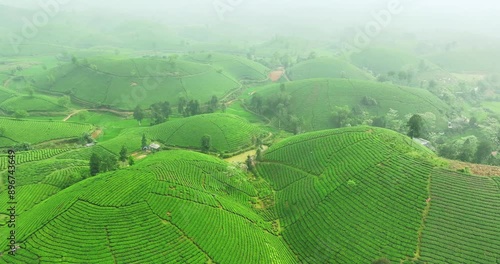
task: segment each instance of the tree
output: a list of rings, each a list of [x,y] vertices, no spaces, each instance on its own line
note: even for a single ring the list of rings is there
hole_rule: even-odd
[[[14,117],[18,119],[24,118],[29,116],[28,112],[25,110],[16,110],[14,113]]]
[[[476,151],[474,161],[477,163],[483,163],[487,161],[493,151],[493,147],[490,141],[486,140],[482,140],[479,144]]]
[[[89,164],[90,168],[90,174],[93,176],[97,175],[100,171],[101,163],[101,159],[96,153],[92,153]]]
[[[128,162],[129,166],[133,166],[135,164],[135,160],[134,160],[133,156],[129,156],[128,158]]]
[[[217,96],[215,95],[213,95],[210,102],[210,108],[211,112],[214,112],[218,107],[218,101],[219,103]]]
[[[187,101],[184,97],[180,97],[178,100],[178,112],[179,114],[183,114],[185,110],[186,104],[187,106]]]
[[[378,259],[373,261],[372,264],[389,264],[392,262],[389,259],[385,258],[380,258]]]
[[[256,152],[256,159],[257,161],[261,161],[263,160],[262,149],[259,147]]]
[[[412,116],[408,122],[407,125],[409,128],[408,137],[409,135],[412,139],[416,137],[417,138],[421,137],[422,136],[423,126],[423,120],[421,116],[417,114],[416,114]]]
[[[143,150],[147,145],[147,141],[145,133],[144,135],[143,133],[141,141],[141,146]]]
[[[121,162],[125,162],[127,159],[127,148],[124,146],[122,146],[122,147],[119,154],[120,154],[120,158],[119,158]]]
[[[136,119],[139,123],[140,126],[141,124],[141,122],[144,118],[144,112],[138,104],[135,109],[133,115],[135,120]]]
[[[246,160],[246,164],[249,171],[253,171],[254,169],[254,162],[251,156],[249,155],[248,155]]]
[[[101,161],[100,171],[103,172],[112,171],[118,169],[118,162],[117,158],[113,155],[107,155],[103,157]]]
[[[201,144],[202,150],[203,152],[208,153],[211,148],[211,137],[208,135],[204,135],[201,140]]]
[[[60,106],[67,107],[69,105],[70,101],[71,101],[69,96],[66,95],[61,97],[57,101]]]
[[[199,101],[197,100],[191,100],[188,104],[188,111],[191,116],[198,115],[200,113],[200,109]]]

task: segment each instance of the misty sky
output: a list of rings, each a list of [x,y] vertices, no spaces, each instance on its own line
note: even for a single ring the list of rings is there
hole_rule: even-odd
[[[325,27],[336,25],[359,27],[365,24],[372,19],[371,13],[384,9],[391,0],[346,0],[342,1],[334,0],[277,0],[273,1],[261,0],[184,0],[175,1],[155,0],[64,0],[69,2],[65,7],[71,10],[97,9],[153,19],[174,25],[198,24],[207,25],[230,23],[244,25],[250,25],[254,20],[271,25],[280,25],[281,27],[303,25],[307,27]],[[388,26],[399,28],[417,28],[422,27],[432,29],[442,28],[460,30],[495,33],[500,27],[500,3],[489,0],[468,1],[464,0],[399,0],[404,8],[401,14],[394,16],[394,21]],[[56,0],[0,0],[0,4],[37,7],[39,2],[58,1]],[[235,2],[239,3],[227,12],[217,12],[214,4],[218,3],[226,7]]]

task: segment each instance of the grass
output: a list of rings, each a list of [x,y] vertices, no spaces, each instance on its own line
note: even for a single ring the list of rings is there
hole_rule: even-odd
[[[415,55],[406,51],[400,50],[396,48],[376,47],[371,47],[361,51],[361,52],[352,54],[351,59],[354,65],[358,66],[360,68],[366,68],[372,71],[376,74],[385,74],[391,71],[397,72],[404,69],[409,68],[417,68],[421,60]]]

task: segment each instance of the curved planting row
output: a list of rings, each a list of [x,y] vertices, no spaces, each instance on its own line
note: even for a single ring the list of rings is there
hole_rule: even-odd
[[[88,124],[73,123],[69,122],[47,121],[23,120],[0,118],[0,127],[6,128],[3,136],[21,143],[26,142],[33,144],[36,144],[51,140],[74,138],[80,137],[83,133],[91,131],[92,126]],[[6,146],[0,146],[1,147],[9,147],[8,145]]]
[[[385,130],[363,127],[329,131],[321,131],[285,140],[272,147],[258,166],[259,173],[271,183],[276,191],[276,210],[282,226],[284,238],[303,263],[367,263],[379,257],[387,257],[393,261],[397,261],[412,257],[417,246],[419,228],[428,195],[426,185],[432,169],[431,164],[417,161],[406,154],[418,150],[408,145],[404,137]],[[400,146],[393,148],[385,142],[388,138]]]
[[[148,138],[160,141],[166,145],[172,146],[187,147],[201,149],[201,140],[204,135],[209,135],[211,138],[211,151],[224,152],[233,152],[253,144],[252,138],[260,136],[263,132],[259,128],[236,116],[224,114],[211,114],[207,115],[201,115],[179,120],[170,121],[153,127],[146,132]]]
[[[422,245],[421,260],[431,263],[497,263],[500,259],[500,190],[496,181],[491,178],[466,175],[445,171],[437,171],[433,174],[431,189],[432,196],[431,207],[422,236]]]
[[[55,156],[65,152],[69,151],[69,149],[44,149],[42,150],[37,150],[21,152],[17,152],[15,155],[15,160],[16,164],[21,164],[29,162],[38,161],[48,159]],[[9,156],[6,154],[0,156],[0,170],[4,170],[8,168],[9,164]]]

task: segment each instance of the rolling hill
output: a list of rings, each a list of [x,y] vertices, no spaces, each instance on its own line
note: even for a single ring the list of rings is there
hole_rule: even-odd
[[[39,90],[51,93],[71,95],[74,101],[89,105],[107,105],[114,108],[127,109],[133,109],[138,104],[144,107],[160,101],[168,100],[174,105],[179,97],[183,97],[199,100],[203,102],[209,101],[214,94],[219,97],[240,86],[239,82],[234,78],[208,65],[179,60],[170,63],[167,59],[125,59],[95,58],[93,59],[83,59],[75,64],[68,64],[52,69],[49,73],[37,76],[35,85]]]
[[[392,48],[373,47],[362,50],[361,52],[352,54],[351,59],[352,63],[360,68],[366,68],[372,71],[376,74],[384,74],[390,71],[397,71],[409,68],[417,68],[421,60],[421,59],[414,54],[408,52],[403,50],[399,50],[396,48]]]
[[[373,80],[374,78],[360,69],[353,65],[337,58],[322,57],[316,59],[308,60],[300,63],[288,69],[288,74],[291,80],[300,80],[318,78],[344,78],[366,80]]]
[[[332,128],[331,119],[332,113],[336,107],[340,107],[347,106],[351,108],[359,106],[365,96],[376,100],[377,105],[363,106],[363,110],[374,116],[385,116],[391,108],[397,110],[400,118],[404,118],[408,114],[431,112],[436,115],[439,122],[438,124],[443,124],[443,119],[448,110],[448,106],[438,98],[427,91],[422,89],[398,86],[390,84],[370,81],[351,80],[343,79],[312,79],[308,80],[297,81],[286,84],[286,93],[291,96],[289,108],[292,114],[304,119],[307,130],[318,130]],[[250,103],[252,97],[250,94],[255,93],[266,99],[279,97],[280,91],[280,85],[273,84],[267,86],[252,88],[250,93],[242,97]]]
[[[230,75],[239,80],[252,80],[257,81],[266,80],[267,76],[270,71],[268,68],[261,64],[240,56],[231,55],[219,53],[199,53],[195,54],[187,55],[185,59],[200,63],[209,64],[214,66],[225,71]]]
[[[112,152],[118,153],[123,145],[127,147],[129,151],[141,150],[141,138],[144,133],[148,140],[160,142],[164,146],[194,149],[198,150],[201,149],[201,138],[205,135],[211,136],[211,151],[221,153],[231,153],[240,151],[254,145],[253,138],[264,137],[268,136],[268,133],[256,126],[237,116],[228,114],[206,114],[171,121],[150,127],[128,129],[113,139],[99,144]]]
[[[500,205],[499,179],[461,174],[435,167],[432,154],[406,137],[386,130],[367,127],[357,127],[316,132],[289,138],[271,147],[257,167],[259,174],[267,180],[274,190],[276,202],[274,208],[281,225],[284,239],[302,263],[367,263],[381,257],[386,257],[394,263],[497,263],[500,259]]]
[[[500,258],[499,178],[483,177],[461,174],[438,167],[435,155],[401,134],[368,126],[314,132],[286,139],[268,149],[256,167],[258,178],[251,177],[224,161],[205,155],[182,150],[164,151],[150,156],[131,167],[85,179],[64,189],[57,188],[59,182],[69,181],[81,165],[77,162],[70,163],[71,152],[52,154],[58,161],[58,172],[50,172],[50,161],[41,161],[38,165],[42,173],[34,174],[34,169],[19,167],[30,177],[20,182],[20,198],[25,203],[16,220],[18,247],[15,258],[7,254],[8,240],[0,241],[2,252],[0,263],[50,263],[55,262],[84,263],[238,263],[368,263],[380,257],[385,257],[396,263],[496,263]],[[8,228],[1,227],[0,234],[7,237]],[[37,195],[26,196],[29,191]]]
[[[253,208],[251,202],[258,194],[243,173],[231,169],[226,162],[205,155],[182,151],[173,151],[160,153],[128,169],[96,176],[76,184],[44,200],[29,210],[19,214],[17,231],[21,247],[14,258],[5,254],[0,258],[1,263],[59,262],[82,263],[111,263],[115,262],[170,263],[175,262],[188,263],[292,263],[295,258],[281,237],[276,235],[271,222],[266,221]],[[1,248],[5,248],[7,240],[1,242]],[[0,233],[5,234],[6,228],[1,228]],[[214,241],[223,241],[226,243],[214,243]]]
[[[18,119],[0,118],[0,127],[4,129],[2,136],[0,136],[0,148],[4,148],[12,146],[18,143],[24,143],[37,144],[53,140],[62,140],[75,139],[81,137],[84,133],[92,131],[93,127],[92,125],[79,123],[55,121],[44,121],[26,120]]]

